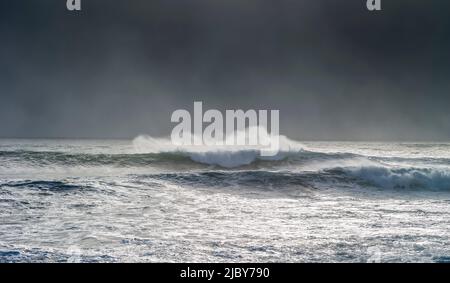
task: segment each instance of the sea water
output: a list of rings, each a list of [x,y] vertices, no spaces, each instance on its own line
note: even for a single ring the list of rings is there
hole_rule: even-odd
[[[202,148],[196,150],[165,146],[166,140],[140,137],[133,141],[121,140],[0,140],[0,262],[265,262],[450,262],[450,143],[289,142],[275,158],[262,159],[256,150],[245,148],[226,150]]]

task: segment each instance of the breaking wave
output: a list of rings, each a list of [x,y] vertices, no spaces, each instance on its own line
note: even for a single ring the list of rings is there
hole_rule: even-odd
[[[161,179],[165,181],[170,181],[180,184],[190,184],[194,186],[202,185],[209,186],[219,185],[223,187],[237,186],[238,187],[246,186],[254,188],[258,187],[263,188],[269,187],[274,188],[281,189],[289,187],[300,188],[314,188],[319,189],[323,187],[329,187],[338,184],[356,184],[360,187],[375,187],[385,189],[416,190],[450,190],[450,171],[415,168],[411,168],[391,169],[383,167],[360,167],[358,168],[332,168],[319,171],[303,171],[299,172],[279,171],[215,171],[175,174],[160,174],[148,177]]]
[[[257,146],[252,147],[244,146],[225,147],[197,146],[175,146],[167,139],[158,139],[147,136],[140,136],[133,140],[132,146],[125,151],[111,151],[105,152],[65,150],[61,148],[45,151],[17,149],[0,151],[0,178],[18,177],[21,182],[5,184],[11,187],[24,187],[31,188],[48,187],[57,190],[72,188],[72,184],[54,183],[51,173],[59,172],[63,175],[71,176],[95,174],[124,175],[136,175],[178,184],[206,185],[223,187],[233,185],[255,187],[270,186],[280,188],[291,186],[317,188],[347,185],[362,187],[376,187],[386,189],[450,190],[450,162],[448,158],[411,158],[403,156],[385,156],[381,150],[378,156],[359,154],[348,152],[324,152],[310,148],[283,136],[279,136],[280,150],[276,155],[267,157],[261,155],[261,148]],[[34,174],[31,179],[37,176],[43,176],[38,183],[26,182],[29,173]],[[40,181],[50,181],[44,185]]]
[[[128,175],[131,184],[148,185],[152,187],[159,184],[171,184],[196,188],[202,187],[209,188],[236,188],[240,190],[245,188],[280,191],[284,189],[300,190],[305,189],[312,189],[335,188],[340,186],[365,189],[376,188],[391,190],[405,190],[450,191],[450,171],[425,168],[391,168],[371,166],[367,167],[343,167],[330,168],[317,171],[298,171],[278,170],[274,171],[262,170],[211,170],[145,174],[132,174]],[[80,190],[96,190],[96,186],[92,184],[79,184],[77,180],[68,179],[56,181],[51,180],[39,181],[28,180],[0,182],[0,186],[14,188],[24,188],[38,190],[61,191]],[[107,184],[114,186],[118,184]]]
[[[393,168],[369,166],[371,167],[347,168],[343,168],[335,169],[349,176],[365,181],[374,186],[391,189],[425,189],[450,190],[450,172],[449,170],[434,168]]]
[[[270,156],[266,156],[262,153],[267,150],[267,146],[258,145],[250,146],[244,146],[196,145],[175,145],[168,139],[158,139],[147,136],[140,136],[134,139],[133,144],[136,151],[143,153],[173,153],[190,157],[192,161],[210,165],[215,165],[227,168],[237,167],[250,164],[258,160],[277,161],[282,160],[294,153],[298,153],[304,150],[304,146],[299,143],[289,139],[284,136],[279,136],[273,137],[269,135],[262,128],[257,130],[263,133],[259,135],[264,139],[264,144],[272,144],[277,142],[279,150]],[[237,137],[243,133],[236,133]]]

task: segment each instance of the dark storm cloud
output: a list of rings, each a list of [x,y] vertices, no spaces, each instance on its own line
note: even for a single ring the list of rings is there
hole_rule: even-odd
[[[268,108],[281,110],[281,131],[291,137],[301,139],[442,140],[450,139],[450,54],[450,4],[446,1],[383,1],[383,11],[374,13],[365,10],[365,0],[281,0],[273,1],[255,0],[239,1],[235,0],[129,1],[83,0],[81,13],[65,11],[65,0],[29,1],[1,1],[0,11],[0,137],[132,137],[138,134],[167,135],[171,130],[170,113],[177,108],[191,108],[194,100],[203,100],[207,108]]]

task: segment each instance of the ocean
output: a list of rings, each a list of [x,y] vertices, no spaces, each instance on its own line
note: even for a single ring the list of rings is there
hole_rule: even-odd
[[[228,150],[206,149],[192,150],[161,146],[164,141],[140,136],[134,140],[0,140],[0,262],[450,262],[450,143],[374,143],[352,142],[291,142],[274,158],[260,158],[258,150],[249,148]]]

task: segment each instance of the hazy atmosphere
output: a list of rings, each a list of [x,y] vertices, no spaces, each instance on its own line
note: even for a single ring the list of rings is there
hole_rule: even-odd
[[[81,0],[82,11],[72,11],[65,0],[1,0],[0,5],[0,262],[90,263],[103,262],[187,263],[194,270],[190,263],[208,263],[199,270],[216,271],[207,278],[226,279],[227,272],[209,263],[262,263],[343,262],[450,263],[450,0],[381,0],[382,10],[370,11],[365,0]],[[177,267],[175,278],[186,278]],[[207,113],[201,122],[200,106]],[[237,279],[258,279],[248,274]],[[228,111],[237,110],[265,110],[261,112]],[[300,271],[294,265],[294,279]]]
[[[383,1],[383,12],[368,12],[364,0],[337,1],[333,0],[271,1],[258,0],[196,1],[122,1],[84,0],[82,12],[68,12],[64,0],[16,1],[0,2],[0,137],[132,138],[140,134],[169,135],[172,128],[170,117],[172,111],[181,108],[191,109],[195,100],[203,100],[206,108],[229,109],[280,109],[281,133],[299,140],[448,140],[450,136],[450,30],[450,1]]]

